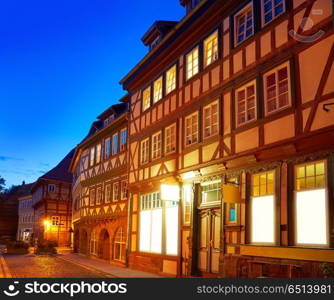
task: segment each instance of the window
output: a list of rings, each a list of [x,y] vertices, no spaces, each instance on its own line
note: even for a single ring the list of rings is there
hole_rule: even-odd
[[[263,27],[265,25],[280,15],[285,12],[286,7],[285,6],[285,0],[262,0],[262,23]]]
[[[60,217],[58,216],[52,216],[51,219],[51,224],[54,226],[59,226],[61,225],[60,221]]]
[[[324,245],[322,246],[328,245],[328,236],[329,232],[328,225],[328,217],[327,213],[328,209],[327,205],[327,197],[325,161],[319,161],[296,166],[295,171],[295,199],[296,221],[296,244],[305,245]]]
[[[251,209],[251,242],[261,244],[275,244],[275,216],[274,177],[274,171],[264,172],[265,173],[256,174],[252,176],[252,186]]]
[[[91,167],[94,166],[95,160],[95,147],[92,147],[90,150],[90,165]]]
[[[218,103],[217,101],[204,107],[203,111],[204,131],[204,138],[210,137],[216,135],[218,132]]]
[[[117,229],[114,238],[114,244],[113,259],[118,261],[125,262],[126,248],[126,236],[122,228],[121,227]]]
[[[149,138],[146,139],[141,142],[141,151],[140,160],[141,164],[144,164],[149,162]]]
[[[161,138],[162,140],[161,132],[159,132],[153,135],[152,136],[152,159],[156,159],[161,157],[161,142],[162,144]]]
[[[214,180],[216,181],[211,181],[202,183],[201,186],[201,195],[202,193],[201,205],[206,204],[212,204],[217,203],[221,201],[221,181],[219,180]]]
[[[117,182],[116,181],[113,185],[113,200],[114,202],[118,201],[119,197],[119,183]]]
[[[100,144],[99,143],[96,147],[96,163],[100,163],[101,161],[101,155],[102,145]]]
[[[118,133],[117,133],[113,135],[112,140],[112,155],[114,155],[118,153]]]
[[[253,10],[253,6],[252,2],[251,2],[244,8],[239,12],[236,14],[234,18],[235,26],[234,31],[235,29],[234,37],[236,46],[254,34],[254,27]]]
[[[121,181],[121,200],[123,200],[127,198],[127,192],[128,194],[127,186],[127,182],[128,181],[125,180]]]
[[[174,124],[170,126],[165,128],[165,154],[171,153],[176,151],[176,125],[174,122]]]
[[[218,59],[218,31],[215,31],[214,33],[210,35],[207,39],[204,40],[204,67],[208,66],[209,65]]]
[[[266,112],[267,114],[272,113],[287,107],[290,105],[290,93],[289,80],[290,82],[288,63],[286,63],[269,72],[264,75],[264,89]]]
[[[236,90],[235,96],[236,98],[236,114],[237,125],[239,126],[254,120],[256,119],[256,102],[255,81],[252,81],[246,85]]]
[[[192,189],[192,185],[188,184],[184,184],[186,185],[183,185],[183,224],[185,225],[189,225],[191,220],[191,215],[192,197],[193,192]]]
[[[122,151],[126,150],[127,140],[127,129],[125,128],[126,129],[122,129],[121,132],[121,138],[120,147],[120,151]]]
[[[111,197],[111,184],[107,184],[105,188],[105,203],[110,203]]]
[[[191,52],[186,55],[186,79],[189,79],[195,75],[199,72],[199,49],[200,48],[196,47]]]
[[[146,88],[143,92],[142,103],[143,101],[142,107],[143,105],[143,111],[147,110],[150,106],[151,98],[151,87]]]
[[[154,94],[153,97],[153,102],[155,103],[159,101],[162,97],[162,86],[163,80],[162,76],[156,80],[153,85]]]
[[[106,159],[110,158],[111,150],[110,152],[111,148],[111,143],[110,138],[107,138],[105,141],[105,159]]]
[[[237,218],[238,204],[236,203],[227,203],[228,221],[229,224],[236,224],[237,222]]]
[[[94,206],[95,204],[95,198],[96,196],[95,189],[91,189],[90,192],[89,196],[90,200],[90,206]]]
[[[97,247],[98,249],[97,244],[98,246],[97,237],[96,230],[93,230],[91,234],[90,245],[90,253],[96,255],[97,255]]]
[[[96,199],[96,203],[97,205],[101,204],[102,200],[102,187],[98,187],[96,193],[97,191]]]
[[[55,193],[56,191],[56,185],[54,184],[49,184],[48,187],[48,192],[51,193]]]
[[[195,113],[185,118],[185,128],[186,146],[189,145],[193,144],[198,142],[198,112],[195,112]]]
[[[168,71],[167,69],[166,76],[166,94],[168,94],[176,88],[176,65],[173,65]]]

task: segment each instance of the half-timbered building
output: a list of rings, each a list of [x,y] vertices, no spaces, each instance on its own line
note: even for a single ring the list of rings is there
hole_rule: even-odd
[[[104,112],[98,116],[98,120],[94,122],[88,135],[77,147],[70,168],[74,175],[72,191],[73,197],[73,224],[74,236],[73,243],[74,251],[84,254],[90,257],[104,260],[116,264],[125,265],[126,261],[127,221],[128,208],[127,201],[127,116],[128,99],[126,95],[121,99],[121,103],[113,105]]]
[[[120,81],[131,97],[129,108],[129,185],[131,218],[129,218],[129,266],[170,276],[283,277],[333,276],[334,272],[334,137],[334,68],[333,64],[334,46],[332,1],[328,0],[223,0],[181,0],[188,13],[179,23],[156,21],[143,38],[144,44],[149,46],[149,53]]]

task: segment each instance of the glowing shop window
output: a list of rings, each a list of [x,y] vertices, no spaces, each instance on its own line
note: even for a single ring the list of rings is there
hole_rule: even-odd
[[[297,244],[301,244],[324,245],[328,244],[327,235],[328,230],[327,227],[326,200],[326,189],[320,189],[318,190],[313,190],[297,192],[296,195],[296,206]]]
[[[140,251],[150,251],[151,229],[151,211],[141,211],[140,214]]]
[[[152,221],[151,230],[151,242],[150,246],[151,252],[161,253],[162,230],[162,209],[151,210],[152,218],[151,216]]]
[[[166,221],[166,254],[171,255],[177,255],[178,251],[178,203],[175,201],[166,201],[166,209],[165,213]]]
[[[253,197],[252,200],[251,211],[252,209],[251,218],[251,237],[252,243],[275,243],[274,224],[275,217],[274,212],[274,205],[275,203],[273,194],[268,196]]]

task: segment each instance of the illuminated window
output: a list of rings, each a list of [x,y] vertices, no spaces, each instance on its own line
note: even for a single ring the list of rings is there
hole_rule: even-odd
[[[165,128],[165,154],[171,153],[176,151],[176,125],[175,123],[170,126]]]
[[[192,200],[192,196],[193,192],[192,189],[192,185],[188,184],[185,184],[183,187],[183,198],[182,196],[183,202],[183,224],[185,225],[189,225],[191,220],[191,214]]]
[[[158,102],[162,97],[162,86],[163,80],[162,76],[156,80],[153,85],[154,95],[153,94],[153,99],[154,103]]]
[[[202,195],[201,204],[208,204],[217,203],[221,201],[221,181],[219,180],[215,180],[217,181],[211,181],[202,183],[201,186],[201,193]]]
[[[175,65],[168,70],[167,69],[166,76],[166,94],[170,93],[172,91],[176,88],[176,65]]]
[[[150,104],[151,100],[151,87],[147,87],[149,88],[146,88],[143,92],[142,102],[143,110],[144,111],[150,107],[151,103]]]
[[[95,189],[91,189],[90,191],[89,198],[90,206],[94,206],[95,204],[95,198],[96,196]]]
[[[329,232],[328,225],[327,204],[326,171],[326,165],[324,161],[319,161],[296,166],[295,171],[295,190],[296,228],[296,244],[307,245],[328,245],[328,236]]]
[[[106,159],[110,158],[111,150],[110,152],[111,148],[111,143],[110,138],[107,138],[105,141],[105,159]]]
[[[101,155],[102,145],[100,144],[99,143],[96,147],[96,163],[100,163],[101,161]]]
[[[107,184],[105,188],[105,203],[110,203],[111,197],[111,184]]]
[[[249,37],[253,35],[254,31],[253,9],[253,7],[252,2],[249,4],[239,12],[235,15],[234,19],[235,25],[235,36],[234,34],[235,40],[235,45],[236,45],[247,39]]]
[[[127,181],[125,180],[124,179],[121,183],[121,200],[123,200],[127,198],[128,189],[127,186]]]
[[[198,112],[196,112],[190,115],[191,116],[186,117],[185,122],[185,140],[186,146],[191,145],[198,142]]]
[[[92,147],[90,150],[90,165],[91,167],[94,166],[95,160],[95,147]]]
[[[140,160],[141,164],[144,164],[149,162],[149,138],[146,139],[141,142],[141,151]]]
[[[200,48],[196,47],[191,52],[186,55],[186,79],[189,79],[195,75],[199,72],[199,49]]]
[[[117,182],[116,181],[113,185],[113,200],[114,202],[118,201],[119,197],[119,183]]]
[[[209,65],[218,59],[218,31],[215,31],[214,33],[210,35],[207,39],[204,40],[204,67],[208,66]]]
[[[275,186],[274,181],[275,175],[274,171],[264,172],[265,173],[256,174],[252,176],[252,186],[251,209],[251,243],[268,244],[275,244],[275,201],[274,190]]]
[[[157,134],[152,135],[152,159],[156,159],[161,157],[161,149],[162,137],[161,132],[155,133]]]
[[[112,155],[114,155],[118,153],[118,139],[119,141],[118,133],[117,133],[113,135],[112,140]]]
[[[54,226],[59,226],[61,225],[60,221],[60,217],[58,216],[52,216],[51,219],[51,224]]]
[[[96,230],[93,230],[91,234],[90,243],[90,253],[96,255],[97,255],[97,247],[98,249],[97,244],[98,244]]]
[[[236,115],[237,124],[238,126],[247,123],[256,119],[256,98],[255,85],[255,81],[252,82],[236,90],[236,111],[237,117]]]
[[[98,187],[96,193],[97,194],[96,197],[96,203],[97,205],[101,204],[102,200],[102,187]]]
[[[278,111],[289,106],[290,104],[290,89],[289,63],[284,63],[286,64],[281,65],[275,69],[269,72],[264,75],[264,88],[266,112],[267,114]]]
[[[122,228],[121,227],[117,229],[114,238],[114,244],[113,259],[118,261],[125,262],[126,248],[126,236]]]
[[[217,101],[204,107],[203,111],[204,129],[203,127],[204,133],[204,138],[210,137],[216,135],[218,132],[218,103]]]
[[[127,140],[127,129],[125,128],[126,129],[122,129],[121,132],[121,138],[120,147],[120,151],[122,151],[126,150]]]
[[[262,0],[262,24],[265,25],[286,11],[285,3],[285,0]]]
[[[166,243],[166,249],[165,251],[167,255],[177,255],[178,251],[178,221],[179,223],[178,212],[179,210],[177,201],[165,201],[165,221]]]

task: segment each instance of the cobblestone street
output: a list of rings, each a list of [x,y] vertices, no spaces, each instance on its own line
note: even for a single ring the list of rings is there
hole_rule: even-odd
[[[18,278],[86,278],[102,278],[111,277],[110,275],[80,266],[70,262],[63,260],[56,256],[46,256],[24,255],[4,255],[4,258],[13,277]]]

